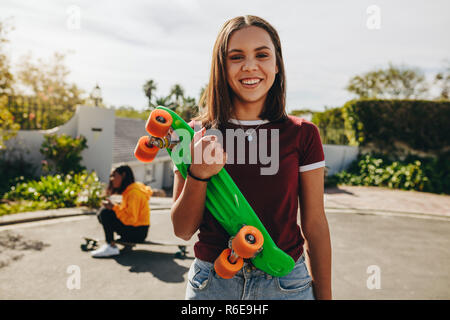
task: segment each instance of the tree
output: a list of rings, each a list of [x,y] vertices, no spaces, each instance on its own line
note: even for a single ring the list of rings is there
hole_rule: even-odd
[[[4,142],[14,136],[20,128],[18,124],[14,122],[14,118],[7,108],[7,95],[0,95],[0,150],[5,148]]]
[[[350,92],[356,94],[360,98],[396,99],[422,99],[427,97],[428,91],[428,85],[423,74],[420,70],[406,67],[399,67],[389,64],[388,69],[379,69],[371,71],[361,75],[357,75],[351,78],[346,88]]]
[[[148,99],[148,101],[149,109],[153,109],[155,106],[152,102],[153,94],[156,89],[157,89],[157,85],[155,81],[151,79],[144,84],[143,89],[145,94]]]
[[[34,63],[31,53],[23,56],[22,55],[18,68],[17,76],[22,86],[32,92],[33,95],[43,101],[48,105],[75,105],[84,103],[85,99],[81,97],[84,92],[74,84],[67,81],[67,78],[70,73],[65,64],[66,55],[61,53],[55,52],[53,56],[49,60],[39,59]],[[22,90],[20,94],[27,95],[26,91]]]
[[[149,110],[137,110],[135,109],[131,106],[121,106],[117,108],[113,107],[110,107],[115,110],[115,115],[116,117],[127,118],[139,119],[146,120],[148,119],[150,112]]]
[[[73,83],[69,83],[67,78],[70,73],[65,64],[65,54],[55,52],[51,58],[45,60],[40,58],[34,61],[31,54],[22,56],[17,67],[17,80],[15,87],[16,97],[24,99],[27,103],[39,106],[42,111],[42,128],[50,128],[65,123],[73,116],[76,104],[86,104],[85,92]]]
[[[153,110],[156,106],[164,106],[179,114],[184,120],[189,121],[198,113],[198,108],[195,97],[185,97],[185,91],[180,84],[175,84],[171,87],[169,95],[165,96],[159,96],[155,95],[156,86],[156,82],[153,80],[149,80],[143,85],[144,92],[149,99],[149,111]]]
[[[182,104],[180,99],[184,97],[184,89],[179,84],[175,84],[171,89],[169,96],[170,97],[175,96],[175,100],[174,102],[178,105]]]
[[[306,116],[312,116],[318,111],[314,111],[309,109],[296,109],[291,111],[290,114],[291,115],[299,117]]]
[[[447,66],[446,66],[445,70],[442,71],[436,74],[434,80],[433,84],[437,86],[440,92],[440,95],[436,98],[439,99],[443,99],[448,100],[450,95],[450,62],[447,62]]]
[[[15,135],[20,126],[14,122],[14,118],[8,109],[8,96],[13,93],[12,83],[14,78],[10,71],[10,65],[8,57],[4,52],[4,46],[8,41],[7,34],[12,30],[12,26],[6,22],[0,21],[0,150],[5,148],[4,142]]]
[[[7,19],[6,21],[0,21],[0,96],[4,95],[8,95],[12,94],[12,86],[14,78],[10,70],[10,63],[9,58],[4,51],[5,45],[10,41],[7,37],[8,33],[14,29]]]
[[[185,97],[187,98],[183,98],[182,104],[181,104],[177,107],[176,112],[186,121],[190,121],[193,117],[197,115],[199,111],[195,98],[191,97]]]
[[[169,96],[160,96],[162,97],[155,98],[155,107],[158,106],[164,106],[170,109],[174,110],[175,105],[171,101],[171,97]]]

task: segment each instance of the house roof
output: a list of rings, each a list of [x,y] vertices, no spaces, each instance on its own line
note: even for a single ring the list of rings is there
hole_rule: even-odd
[[[146,120],[125,118],[115,117],[115,134],[113,140],[113,164],[120,163],[132,162],[137,160],[134,155],[134,150],[138,141],[141,136],[148,135],[145,129]],[[160,157],[165,156],[169,153],[164,149],[159,151],[156,157]]]

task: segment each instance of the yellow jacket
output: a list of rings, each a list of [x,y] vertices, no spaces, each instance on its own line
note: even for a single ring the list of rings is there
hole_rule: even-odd
[[[124,224],[130,226],[150,226],[150,213],[149,200],[153,192],[151,188],[139,182],[134,182],[127,187],[122,194],[122,202],[113,206],[113,210],[116,214],[117,218]]]

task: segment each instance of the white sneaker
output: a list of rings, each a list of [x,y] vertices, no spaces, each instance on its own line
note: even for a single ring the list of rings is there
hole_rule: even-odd
[[[115,256],[120,254],[120,251],[118,247],[116,246],[112,246],[109,244],[105,244],[98,249],[91,252],[92,257],[96,257],[97,258],[102,257],[106,257]]]

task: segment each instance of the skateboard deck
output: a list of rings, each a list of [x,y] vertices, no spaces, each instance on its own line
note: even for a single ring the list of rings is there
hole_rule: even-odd
[[[178,246],[179,251],[175,253],[175,257],[182,259],[186,258],[187,250],[187,245],[183,243],[179,242],[173,242],[154,240],[148,240],[141,242],[136,243],[134,242],[124,241],[119,239],[114,241],[119,244],[120,244],[126,248],[131,249],[137,245],[149,245],[172,246]],[[82,243],[80,246],[83,251],[91,251],[97,249],[100,242],[98,239],[86,237],[82,237],[86,243]]]
[[[186,244],[184,244],[172,242],[161,241],[147,240],[146,241],[137,243],[119,240],[116,240],[116,243],[118,243],[126,247],[131,248],[135,247],[137,245],[149,245],[170,246],[176,246],[180,250],[175,253],[175,257],[182,259],[186,258],[187,251],[187,247]]]
[[[82,238],[84,241],[85,242],[81,244],[80,247],[82,251],[91,251],[97,249],[100,241],[98,239],[86,237],[83,236]]]
[[[262,234],[264,239],[263,248],[255,257],[251,258],[252,264],[257,268],[269,274],[279,277],[283,276],[291,272],[295,264],[294,260],[277,246],[256,214],[232,179],[224,168],[218,174],[212,177],[207,186],[207,191],[205,205],[215,218],[224,228],[230,236],[235,236],[244,225],[256,227]],[[191,161],[190,150],[189,145],[194,135],[194,131],[184,120],[171,110],[164,107],[160,106],[155,109],[161,109],[167,111],[172,118],[171,128],[178,134],[180,141],[177,145],[172,148],[166,148],[172,160],[184,178],[186,179],[188,165]],[[177,129],[184,129],[181,131],[177,131]]]

